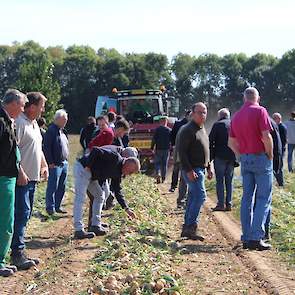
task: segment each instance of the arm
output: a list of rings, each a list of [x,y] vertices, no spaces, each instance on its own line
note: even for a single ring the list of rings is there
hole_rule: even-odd
[[[209,135],[209,140],[210,156],[210,163],[215,157],[215,144],[216,132],[216,128],[215,126],[217,125],[213,125],[213,126]]]
[[[43,152],[42,151],[41,160],[41,178],[42,176],[44,180],[47,180],[48,178],[48,174],[49,174],[48,170],[48,166]]]
[[[153,151],[155,146],[156,145],[157,135],[157,130],[159,129],[156,129],[152,139],[151,148]]]
[[[170,141],[172,146],[175,146],[176,137],[177,133],[177,122],[175,122],[172,128],[171,132]]]
[[[136,216],[134,212],[128,207],[123,194],[122,192],[121,183],[121,179],[119,178],[113,178],[111,182],[111,189],[114,193],[117,200],[120,205],[126,212],[131,219],[136,218]]]
[[[84,127],[81,131],[80,139],[80,143],[83,149],[85,150],[87,148],[85,142],[85,129]]]
[[[43,147],[45,157],[46,157],[47,162],[51,169],[54,165],[54,159],[52,151],[52,147],[54,138],[53,132],[49,129],[45,134],[44,137],[44,145],[43,143],[44,149]]]
[[[266,153],[271,161],[273,158],[273,141],[272,137],[270,133],[271,132],[267,130],[262,132],[262,139],[265,149]]]
[[[189,147],[191,140],[191,138],[190,133],[183,129],[179,135],[178,142],[179,142],[178,149],[179,156],[182,168],[186,171],[184,172],[189,172],[193,170],[193,168],[190,163],[188,156],[188,145]]]

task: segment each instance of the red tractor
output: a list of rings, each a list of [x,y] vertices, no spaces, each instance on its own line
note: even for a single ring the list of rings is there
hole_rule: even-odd
[[[96,116],[111,110],[125,117],[131,123],[131,130],[129,136],[129,145],[138,148],[143,170],[147,170],[151,167],[153,152],[151,149],[151,143],[154,131],[159,125],[159,118],[164,114],[168,116],[171,105],[171,99],[164,90],[146,90],[142,89],[136,90],[131,90],[117,91],[115,88],[115,92],[113,89],[113,95],[106,97],[99,96],[97,100],[96,111]],[[169,122],[170,128],[175,121],[176,117],[169,117]]]

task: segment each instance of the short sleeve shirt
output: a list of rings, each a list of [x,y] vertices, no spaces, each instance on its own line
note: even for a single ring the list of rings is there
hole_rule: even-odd
[[[247,101],[243,106],[234,116],[231,123],[230,133],[230,137],[235,138],[239,145],[239,152],[242,154],[253,154],[266,152],[262,140],[262,132],[267,131],[272,131],[272,127],[269,118],[269,116],[265,108],[261,106],[257,103],[254,103]]]
[[[30,181],[40,181],[41,160],[42,156],[42,136],[38,125],[36,120],[31,121],[22,113],[15,121],[17,142],[18,144],[21,156],[21,165],[23,169],[27,175]]]

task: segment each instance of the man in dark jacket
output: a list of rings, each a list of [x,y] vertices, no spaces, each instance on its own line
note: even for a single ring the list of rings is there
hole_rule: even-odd
[[[284,156],[286,151],[287,141],[287,130],[286,126],[282,123],[282,117],[280,113],[274,113],[273,115],[273,119],[277,125],[282,146],[282,158],[281,165],[277,171],[276,173],[274,170],[274,174],[278,183],[279,186],[284,186],[284,182],[283,165]]]
[[[63,130],[67,122],[68,118],[67,112],[63,110],[59,110],[55,112],[54,123],[50,125],[44,137],[44,154],[49,167],[49,175],[46,193],[46,210],[49,215],[56,213],[67,213],[61,207],[61,205],[65,192],[66,183],[68,170],[68,159],[69,153],[68,140]]]
[[[232,201],[232,180],[234,172],[235,156],[233,152],[228,146],[228,139],[230,124],[230,113],[227,108],[223,108],[218,111],[218,121],[214,123],[214,124],[209,135],[210,147],[210,161],[214,160],[214,165],[216,180],[217,204],[213,211],[231,211]],[[225,199],[224,187],[226,191],[226,197]]]
[[[94,147],[89,155],[83,157],[76,162],[74,167],[75,185],[74,214],[74,218],[75,238],[79,239],[92,238],[96,235],[101,235],[101,228],[100,230],[101,221],[98,219],[98,225],[92,225],[89,232],[84,232],[83,215],[83,205],[85,200],[87,188],[93,196],[100,199],[99,203],[101,207],[97,212],[101,211],[104,200],[104,192],[103,185],[107,179],[112,179],[114,192],[117,200],[126,211],[126,213],[132,218],[136,217],[134,213],[126,204],[121,189],[121,182],[122,176],[126,176],[131,174],[136,173],[140,170],[140,164],[138,159],[133,157],[126,159],[121,157],[118,153],[102,148]]]
[[[13,120],[18,117],[19,114],[24,111],[24,107],[27,100],[26,96],[17,90],[11,89],[6,92],[0,107],[0,200],[0,261],[0,276],[9,277],[16,271],[16,267],[8,266],[5,263],[5,257],[9,250],[13,232],[14,210],[15,193],[16,179],[18,175],[20,157],[20,153],[17,146],[15,132],[13,124]]]
[[[93,138],[95,138],[99,131],[98,127],[96,125],[96,120],[94,117],[90,116],[89,116],[87,120],[87,124],[81,131],[80,139],[80,143],[84,151],[87,149],[90,142]]]
[[[189,118],[191,111],[187,111],[185,114],[185,117],[181,120],[175,122],[171,131],[171,145],[175,150],[176,142],[176,138],[179,131],[181,127],[188,123]],[[179,177],[180,168],[179,161],[174,161],[172,176],[171,186],[169,190],[170,192],[174,192],[177,186]],[[179,196],[179,199],[183,199],[185,197],[183,196]],[[181,191],[186,191],[182,189]]]
[[[156,129],[152,140],[151,149],[154,150],[155,148],[155,154],[154,161],[156,173],[157,183],[164,182],[166,177],[167,170],[169,157],[171,130],[168,126],[167,128],[168,121],[168,117],[164,116],[160,118],[160,126]]]
[[[184,178],[188,185],[188,199],[185,216],[184,223],[182,230],[181,236],[184,237],[195,240],[202,240],[204,239],[197,234],[197,230],[200,211],[206,198],[205,181],[205,172],[207,169],[208,179],[212,179],[213,175],[210,165],[209,152],[209,139],[204,126],[207,116],[207,107],[202,103],[200,102],[193,105],[192,110],[191,120],[189,123],[182,127],[178,139],[180,143],[179,148],[179,154],[181,167]]]

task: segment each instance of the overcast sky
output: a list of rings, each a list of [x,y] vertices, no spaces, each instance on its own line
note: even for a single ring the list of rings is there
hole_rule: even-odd
[[[121,52],[154,52],[167,54],[169,58],[180,52],[196,55],[209,52],[223,55],[228,53],[241,52],[251,55],[259,52],[268,53],[278,56],[295,47],[295,0],[184,0],[82,0],[52,0],[48,1],[34,0],[0,0],[0,44],[10,45],[14,41],[22,42],[28,40],[33,40],[45,47],[59,45],[66,47],[73,44],[82,45],[89,45],[95,49],[102,47],[115,48]]]

